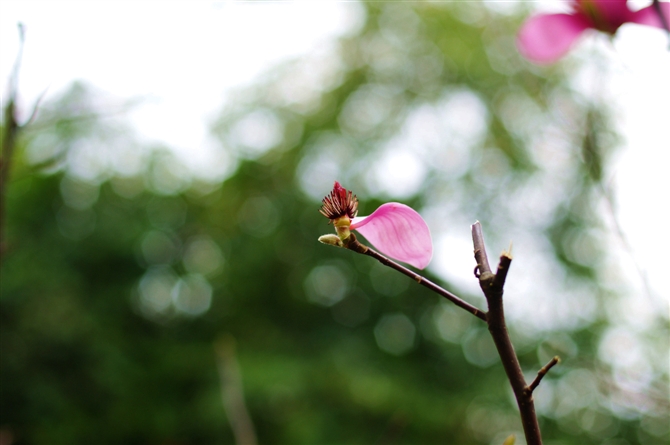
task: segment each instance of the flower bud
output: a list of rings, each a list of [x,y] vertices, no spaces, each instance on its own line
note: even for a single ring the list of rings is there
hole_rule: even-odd
[[[326,235],[319,236],[318,241],[324,244],[332,245],[334,246],[343,247],[343,244],[341,239],[337,235],[333,234],[326,234]]]

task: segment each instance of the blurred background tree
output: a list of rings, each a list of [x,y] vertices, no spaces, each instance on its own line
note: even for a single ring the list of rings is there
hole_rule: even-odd
[[[120,103],[82,83],[41,106],[38,118],[20,134],[6,202],[8,218],[0,304],[1,438],[14,444],[206,444],[235,442],[222,399],[215,344],[234,344],[247,406],[260,444],[501,443],[512,432],[523,438],[513,398],[484,323],[370,259],[318,244],[315,238],[332,230],[317,210],[336,179],[359,196],[363,216],[388,199],[409,203],[426,217],[437,247],[428,275],[483,309],[475,278],[448,272],[455,263],[475,267],[468,241],[470,223],[481,220],[492,253],[514,240],[516,258],[507,285],[508,322],[524,369],[531,376],[556,353],[564,359],[541,383],[535,398],[547,444],[659,444],[668,442],[668,319],[664,309],[645,315],[643,327],[622,326],[615,309],[626,298],[623,280],[609,256],[605,176],[617,141],[605,99],[580,93],[570,81],[581,70],[578,59],[540,70],[522,60],[514,47],[514,34],[523,17],[486,4],[458,3],[438,4],[366,3],[364,26],[320,53],[275,67],[262,81],[237,93],[210,125],[221,151],[212,164],[228,162],[225,176],[187,168],[169,147],[149,145],[134,135]]]

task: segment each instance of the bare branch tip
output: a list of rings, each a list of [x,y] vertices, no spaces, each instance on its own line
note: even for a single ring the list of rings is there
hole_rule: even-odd
[[[554,356],[538,373],[545,374],[554,366],[559,363],[560,363],[561,360],[559,356]]]
[[[526,387],[525,391],[531,394],[537,387],[540,383],[544,376],[548,373],[550,369],[561,361],[559,356],[554,356],[546,365],[539,370],[536,377],[531,384]]]

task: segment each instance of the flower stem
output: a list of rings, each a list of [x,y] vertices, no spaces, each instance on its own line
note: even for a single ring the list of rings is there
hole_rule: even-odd
[[[392,268],[415,280],[420,284],[430,289],[439,295],[445,298],[484,321],[487,321],[486,313],[471,305],[452,293],[446,290],[424,277],[393,261],[369,247],[364,245],[357,241],[354,234],[352,232],[346,247],[356,252],[370,256],[376,259],[384,265]]]

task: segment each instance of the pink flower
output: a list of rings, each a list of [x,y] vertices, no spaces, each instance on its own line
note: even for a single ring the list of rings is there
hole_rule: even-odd
[[[649,6],[638,11],[631,11],[628,7],[625,0],[571,0],[573,12],[566,14],[539,14],[526,21],[518,34],[517,45],[521,53],[531,61],[540,64],[548,64],[556,61],[568,51],[586,29],[595,29],[612,35],[625,23],[634,23],[663,28],[661,20],[653,5]],[[670,24],[670,3],[663,2],[659,4],[666,21]]]
[[[383,204],[369,216],[363,217],[357,217],[358,199],[352,192],[343,188],[336,181],[330,194],[324,198],[320,212],[331,220],[337,231],[339,240],[346,241],[350,235],[350,230],[356,230],[383,254],[421,269],[425,268],[429,263],[432,257],[432,242],[429,229],[426,223],[418,213],[404,204],[392,202]],[[319,239],[324,242],[323,237]]]

